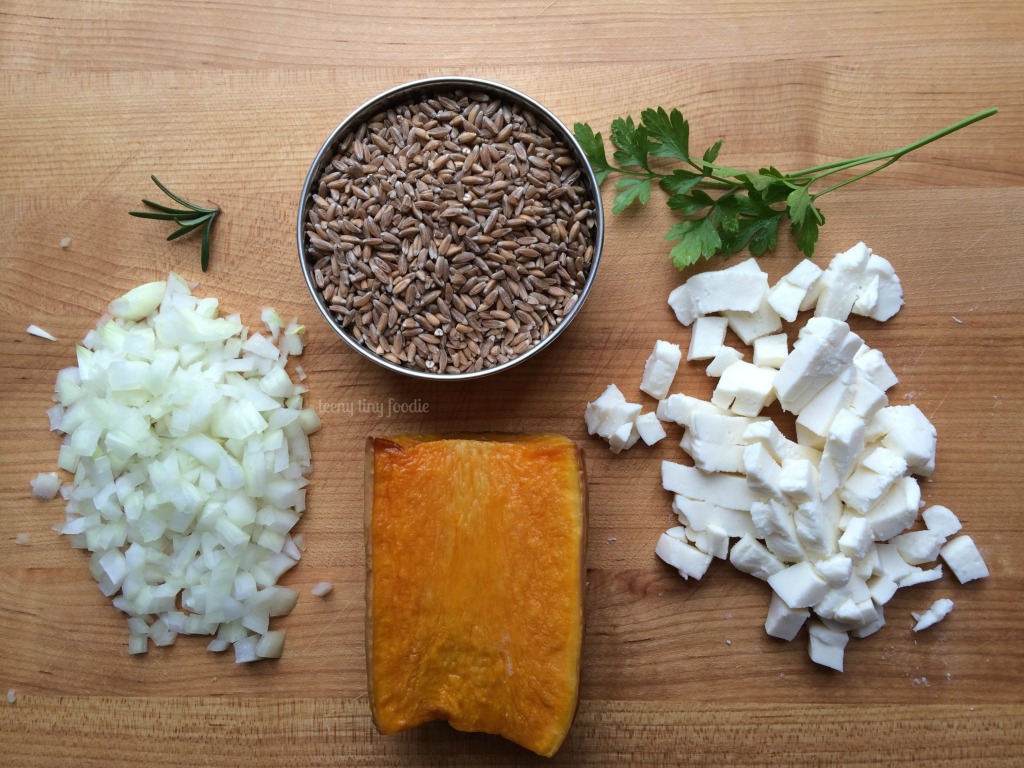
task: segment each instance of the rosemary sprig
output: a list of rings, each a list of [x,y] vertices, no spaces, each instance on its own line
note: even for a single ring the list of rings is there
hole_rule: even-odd
[[[221,209],[217,207],[209,208],[198,206],[173,193],[153,175],[151,178],[161,191],[174,201],[184,207],[184,210],[170,207],[145,199],[141,201],[152,210],[146,211],[131,211],[130,215],[142,218],[174,221],[180,227],[167,237],[168,241],[177,239],[203,226],[201,246],[201,271],[207,271],[209,263],[211,229],[214,221]]]
[[[820,197],[880,171],[912,151],[995,114],[997,109],[985,110],[899,149],[820,165],[786,174],[771,166],[754,171],[734,169],[716,162],[722,144],[720,140],[699,157],[690,155],[688,123],[678,109],[645,109],[638,124],[630,117],[614,119],[611,125],[614,165],[607,160],[603,138],[586,123],[576,123],[574,133],[592,166],[599,185],[610,175],[618,175],[612,213],[619,214],[637,201],[646,205],[655,183],[668,195],[667,204],[682,218],[670,228],[664,239],[677,242],[669,254],[678,270],[718,254],[726,256],[746,248],[756,256],[775,249],[780,222],[787,218],[799,249],[809,258],[813,255],[820,227],[826,219],[816,203]],[[863,166],[868,167],[855,175],[833,183],[819,185],[825,178]],[[675,160],[683,165],[665,172],[652,167],[656,159]]]

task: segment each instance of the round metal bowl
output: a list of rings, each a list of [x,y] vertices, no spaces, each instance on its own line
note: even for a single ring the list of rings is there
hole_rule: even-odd
[[[324,143],[314,159],[305,180],[299,202],[296,232],[300,266],[309,291],[320,313],[341,338],[358,353],[378,364],[398,373],[422,379],[448,381],[473,379],[498,373],[533,357],[549,346],[568,326],[581,309],[595,279],[603,243],[604,221],[598,185],[592,169],[584,153],[572,134],[550,111],[529,97],[507,86],[481,79],[462,77],[438,77],[409,82],[382,93],[364,104],[337,126]],[[527,350],[504,363],[472,372],[442,373],[402,366],[387,360],[359,342],[332,315],[323,296],[318,289],[308,261],[304,230],[312,200],[325,166],[330,162],[342,137],[365,120],[391,107],[407,103],[420,97],[445,94],[457,89],[467,91],[482,92],[528,109],[549,126],[571,152],[581,172],[580,180],[588,195],[594,201],[595,224],[592,241],[594,252],[585,283],[578,291],[576,302],[549,334]]]

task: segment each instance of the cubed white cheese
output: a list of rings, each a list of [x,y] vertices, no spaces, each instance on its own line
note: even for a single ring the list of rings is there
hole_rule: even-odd
[[[833,420],[829,428],[819,470],[819,491],[822,496],[829,496],[838,490],[852,472],[859,456],[864,448],[865,422],[848,409],[842,409]]]
[[[881,351],[864,345],[855,356],[853,362],[856,367],[863,372],[866,377],[881,390],[886,391],[899,381],[892,370],[888,365]]]
[[[585,412],[585,421],[590,435],[595,434],[608,415],[610,409],[613,404],[626,402],[623,393],[612,383],[595,401],[587,404]]]
[[[813,619],[808,622],[809,640],[809,655],[812,661],[820,665],[842,672],[844,667],[844,652],[849,639],[847,633],[835,631],[827,628],[822,622]]]
[[[660,400],[667,397],[681,359],[681,351],[679,346],[663,340],[658,340],[646,363],[640,386],[641,390]]]
[[[823,317],[813,317],[801,330],[791,352],[775,377],[775,386],[780,402],[785,410],[797,413],[823,388],[838,376],[851,364],[853,357],[864,342],[855,334],[851,333],[846,323]]]
[[[731,347],[723,346],[706,368],[706,375],[709,377],[720,377],[728,367],[734,363],[743,359],[743,354]]]
[[[920,614],[916,613],[911,613],[916,622],[913,631],[917,632],[932,626],[946,617],[953,610],[954,604],[952,600],[945,598],[940,598],[933,603],[927,610]]]
[[[796,506],[793,517],[799,540],[809,555],[819,559],[838,552],[838,524],[842,506],[836,494],[824,499],[812,499]]]
[[[922,569],[918,568],[913,572],[899,581],[899,587],[902,588],[939,580],[942,576],[942,566],[940,565],[930,569]]]
[[[730,553],[729,559],[733,566],[739,570],[762,580],[768,580],[771,576],[784,570],[785,566],[765,547],[749,534],[742,537],[734,544]]]
[[[715,316],[702,316],[697,318],[693,324],[687,356],[687,360],[697,360],[712,359],[718,354],[724,343],[728,325],[728,321],[725,317]]]
[[[596,431],[598,435],[606,439],[610,439],[612,435],[625,425],[632,425],[641,412],[642,408],[641,404],[634,404],[623,401],[621,402],[612,402],[605,411],[605,417],[597,427]]]
[[[910,472],[923,476],[929,476],[934,468],[936,444],[936,429],[916,405],[898,405],[884,408],[877,412],[868,426],[867,436],[870,441],[879,440],[882,445],[899,454],[906,460]]]
[[[635,424],[635,428],[639,436],[648,446],[652,446],[666,437],[666,433],[657,418],[654,412],[644,413],[637,417]]]
[[[818,476],[814,465],[811,461],[804,459],[788,459],[784,459],[781,466],[780,483],[780,491],[792,499],[795,503],[800,504],[817,498]]]
[[[821,456],[820,452],[794,442],[785,437],[778,428],[770,419],[764,418],[753,421],[744,434],[744,442],[748,444],[759,442],[763,444],[780,463],[788,459],[802,459],[810,461],[816,466],[820,462]]]
[[[983,559],[972,538],[967,535],[962,535],[951,540],[941,548],[940,555],[962,584],[973,580],[988,577],[989,571]]]
[[[781,496],[779,486],[781,467],[761,442],[746,446],[742,450],[743,470],[746,474],[748,486],[755,495],[770,498],[777,498]]]
[[[671,421],[683,426],[690,427],[693,422],[693,415],[698,412],[707,413],[714,413],[722,415],[731,415],[726,411],[719,408],[712,403],[680,393],[675,393],[660,401],[657,410],[657,417],[664,421]]]
[[[789,564],[801,561],[805,558],[806,554],[795,533],[795,526],[793,531],[785,534],[781,533],[772,534],[765,538],[764,543],[768,550],[783,563]]]
[[[926,509],[922,514],[923,520],[928,529],[935,532],[944,537],[948,538],[961,530],[962,526],[960,521],[954,513],[946,507],[939,505],[934,505]]]
[[[691,325],[701,314],[694,298],[688,282],[671,291],[668,297],[668,303],[674,312],[678,321],[685,326]]]
[[[868,581],[871,596],[873,601],[879,606],[885,605],[895,594],[899,587],[896,582],[884,574],[877,574]]]
[[[769,291],[769,302],[779,315],[792,323],[796,318],[798,311],[809,309],[813,306],[818,294],[818,281],[822,273],[821,268],[808,259],[800,262]]]
[[[886,541],[901,533],[912,525],[918,514],[920,499],[920,488],[915,479],[909,476],[905,476],[894,483],[890,489],[866,514],[876,541]]]
[[[937,558],[940,550],[946,541],[945,537],[931,530],[919,530],[905,533],[892,538],[889,543],[894,544],[904,560],[911,565],[919,565],[923,563],[934,562]]]
[[[705,472],[741,472],[743,468],[743,446],[724,443],[717,443],[698,439],[692,430],[688,430],[681,439],[679,445],[694,461],[694,465],[699,469]]]
[[[817,561],[813,566],[816,572],[827,582],[830,587],[842,587],[848,583],[853,573],[852,562],[851,558],[840,554],[836,554],[826,559]]]
[[[794,640],[801,628],[809,617],[810,613],[807,609],[792,609],[778,595],[773,592],[765,624],[765,629],[768,635],[788,641]]]
[[[757,416],[763,408],[774,400],[773,383],[777,373],[774,369],[761,368],[742,361],[738,361],[729,366],[722,374],[712,397],[712,402],[718,407],[728,409],[739,415],[748,416]]]
[[[632,447],[639,440],[639,435],[635,423],[629,422],[622,425],[613,432],[609,439],[609,445],[612,452],[617,454]]]
[[[835,256],[818,280],[819,290],[815,311],[815,317],[828,317],[838,320],[845,321],[849,315],[858,296],[871,253],[871,250],[861,241],[847,251]]]
[[[779,333],[760,337],[754,340],[753,347],[753,361],[756,366],[773,368],[777,369],[781,367],[788,355],[788,342],[785,333]]]
[[[901,455],[880,446],[867,450],[858,467],[840,489],[840,497],[846,505],[862,514],[866,513],[890,488],[895,481],[907,472],[907,464]]]
[[[802,561],[769,575],[767,581],[772,588],[784,601],[790,608],[805,608],[813,606],[821,600],[829,590],[829,585],[822,577],[818,575],[811,563],[807,561]]]
[[[705,473],[697,468],[663,460],[662,467],[662,483],[665,490],[682,495],[688,498],[704,501],[709,501],[724,507],[748,512],[755,501],[760,500],[749,489],[744,478],[730,475]]]
[[[727,559],[729,550],[730,537],[723,528],[713,524],[709,524],[703,533],[704,537],[703,546],[698,546],[698,548],[715,558],[722,559]]]
[[[836,415],[854,399],[856,388],[856,376],[854,367],[849,366],[811,398],[800,411],[796,423],[825,439],[832,422]]]
[[[887,543],[876,543],[876,551],[879,563],[878,568],[879,573],[884,575],[893,581],[897,583],[914,572],[914,567],[907,563],[894,545]]]
[[[884,391],[878,387],[859,369],[854,366],[855,378],[852,397],[846,405],[852,412],[866,421],[870,420],[879,410],[888,405],[888,399]]]
[[[862,517],[854,517],[850,521],[845,530],[838,540],[839,550],[849,557],[859,559],[864,558],[873,542],[873,535],[868,521]]]
[[[723,313],[728,321],[728,325],[745,344],[751,344],[758,338],[781,331],[782,327],[781,319],[777,312],[769,305],[767,301],[763,301],[761,305],[753,312],[728,311]]]
[[[695,531],[702,532],[712,526],[722,529],[729,537],[740,537],[754,534],[755,530],[749,514],[743,511],[722,507],[710,502],[697,500],[676,494],[672,504],[672,509],[682,523]]]
[[[676,569],[684,579],[692,578],[699,579],[705,574],[712,560],[711,556],[684,542],[663,532],[659,538],[655,548],[655,552],[659,558]]]
[[[876,618],[868,623],[852,630],[850,634],[859,639],[865,638],[875,633],[885,625],[884,613],[882,607],[876,604],[874,610],[876,614]]]
[[[860,294],[853,307],[854,312],[879,321],[886,321],[896,314],[903,305],[903,290],[899,279],[890,262],[877,254],[872,254],[866,266]]]
[[[755,259],[750,258],[729,268],[701,273],[688,280],[689,300],[696,311],[695,315],[706,315],[724,311],[754,312],[759,308],[768,290],[768,276],[760,269]]]

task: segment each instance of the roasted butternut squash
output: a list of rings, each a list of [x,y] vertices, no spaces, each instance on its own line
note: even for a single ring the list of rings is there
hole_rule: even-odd
[[[496,733],[546,757],[555,754],[565,737],[576,711],[583,626],[585,531],[585,478],[581,452],[565,437],[488,435],[463,437],[397,437],[368,439],[366,467],[367,597],[367,650],[370,703],[375,724],[382,734],[390,734],[436,719],[445,719],[457,730]]]

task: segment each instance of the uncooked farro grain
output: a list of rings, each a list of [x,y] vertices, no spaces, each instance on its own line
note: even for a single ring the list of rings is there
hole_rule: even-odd
[[[488,95],[456,91],[393,107],[370,118],[342,137],[312,196],[305,227],[307,266],[338,325],[366,348],[394,364],[446,375],[477,371],[502,364],[532,349],[563,321],[575,305],[592,266],[597,214],[571,151],[548,125],[527,109]]]

